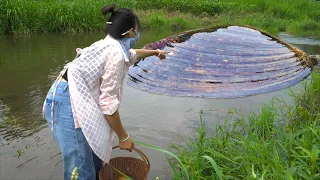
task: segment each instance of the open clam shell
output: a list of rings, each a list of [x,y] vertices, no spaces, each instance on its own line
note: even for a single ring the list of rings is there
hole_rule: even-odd
[[[150,49],[161,49],[173,52],[167,55],[167,59],[161,61],[155,56],[147,58],[139,62],[129,70],[129,75],[128,84],[138,89],[161,94],[176,96],[184,96],[208,98],[232,98],[241,97],[270,92],[286,88],[295,84],[302,80],[310,74],[311,70],[308,66],[310,65],[310,60],[304,52],[262,31],[250,27],[231,26],[217,28],[196,30],[187,32],[146,45],[145,48]]]

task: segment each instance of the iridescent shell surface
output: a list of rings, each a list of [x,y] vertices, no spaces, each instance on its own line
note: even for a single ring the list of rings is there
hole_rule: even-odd
[[[232,98],[241,97],[270,92],[289,87],[297,83],[310,74],[311,70],[306,64],[302,58],[287,45],[257,30],[246,27],[232,26],[224,28],[219,28],[211,32],[198,32],[184,37],[181,35],[175,39],[169,38],[148,45],[146,48],[151,49],[161,49],[173,52],[167,55],[167,59],[160,61],[158,57],[154,56],[141,61],[129,69],[129,77],[127,83],[131,86],[149,92],[174,96],[183,96],[207,98]]]

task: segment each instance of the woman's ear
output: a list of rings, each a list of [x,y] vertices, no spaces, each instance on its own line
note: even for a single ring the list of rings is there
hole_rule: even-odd
[[[131,28],[129,31],[130,38],[131,37],[135,37],[135,33],[134,28]]]

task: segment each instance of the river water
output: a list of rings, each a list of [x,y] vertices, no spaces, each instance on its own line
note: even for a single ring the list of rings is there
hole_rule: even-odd
[[[22,180],[32,179],[38,180],[45,179],[63,179],[61,156],[58,148],[53,139],[50,131],[47,127],[46,121],[42,119],[41,112],[42,104],[48,89],[63,65],[73,59],[76,47],[84,47],[104,37],[104,33],[95,33],[70,35],[60,34],[46,34],[27,37],[9,36],[0,39],[0,180],[24,179]],[[170,97],[137,90],[127,85],[124,92],[123,102],[120,108],[121,118],[126,129],[133,139],[158,146],[167,149],[170,144],[176,142],[178,134],[184,137],[195,132],[200,123],[199,118],[201,110],[204,110],[203,119],[209,125],[219,124],[218,119],[223,123],[223,118],[230,108],[241,108],[245,114],[259,109],[265,103],[270,103],[274,97],[284,99],[291,100],[287,94],[288,89],[249,97],[232,99],[204,99],[180,97]],[[168,163],[164,155],[153,150],[141,148],[149,158],[151,163],[151,169],[149,175],[149,180],[158,177],[162,179],[170,179],[170,172]],[[279,37],[297,46],[309,54],[320,54],[320,41],[312,38],[298,38],[281,33]],[[168,32],[153,32],[142,32],[141,40],[138,46],[158,40],[172,34]],[[125,154],[119,150],[114,152],[114,156]],[[298,89],[301,83],[291,87]]]

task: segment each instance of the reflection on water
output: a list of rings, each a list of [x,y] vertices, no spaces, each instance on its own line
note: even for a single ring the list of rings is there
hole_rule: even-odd
[[[283,33],[280,33],[278,38],[285,39],[285,41],[294,45],[298,47],[310,55],[316,54],[320,54],[320,40],[318,39],[313,38],[309,38],[295,37],[291,35]]]
[[[6,105],[5,106],[1,100],[0,101],[0,122],[2,122],[3,121],[5,117],[5,113],[10,110],[8,108]]]
[[[0,179],[62,179],[62,165],[58,147],[53,141],[51,133],[42,117],[41,108],[48,89],[63,65],[74,58],[76,47],[84,47],[103,37],[103,33],[90,33],[92,34],[61,35],[50,34],[28,37],[18,37],[8,36],[0,40],[0,142]],[[195,130],[199,125],[199,115],[201,110],[205,110],[204,119],[209,124],[218,124],[216,116],[222,116],[231,108],[242,108],[244,112],[251,112],[254,108],[258,109],[261,104],[270,102],[273,97],[285,97],[285,90],[251,97],[225,100],[219,99],[215,100],[164,96],[151,94],[126,86],[124,97],[120,110],[121,117],[127,130],[134,139],[166,148],[178,134],[186,135]],[[167,169],[166,158],[157,152],[147,149],[143,149],[151,161],[150,177],[158,176],[162,179],[168,179],[170,173]],[[161,39],[169,35],[168,32],[142,32],[141,40],[139,46]],[[313,54],[320,52],[320,47],[316,45],[298,45],[298,46],[308,53]]]
[[[315,46],[320,46],[320,40],[315,38],[311,38],[297,37],[284,33],[279,33],[279,38],[284,39],[288,42],[294,44],[300,45]],[[318,48],[318,52],[319,54],[319,50]],[[314,52],[310,52],[308,53],[312,53]]]

